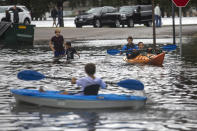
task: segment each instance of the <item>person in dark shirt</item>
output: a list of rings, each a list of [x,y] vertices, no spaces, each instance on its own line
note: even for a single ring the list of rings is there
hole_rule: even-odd
[[[19,15],[18,11],[16,7],[16,4],[13,8],[13,22],[15,23],[19,23]]]
[[[79,57],[80,58],[79,52],[78,54],[76,50],[76,49],[72,47],[71,46],[71,42],[67,41],[69,42],[66,42],[66,50],[67,60],[74,59],[74,54],[77,54]]]
[[[49,43],[49,46],[54,53],[54,57],[61,57],[65,55],[65,46],[64,39],[62,35],[59,33],[61,32],[60,29],[56,29],[55,32],[55,36],[52,37]]]
[[[57,27],[59,24],[59,27],[63,27],[63,14],[62,7],[59,7],[57,13],[58,18],[58,22]]]
[[[56,20],[57,16],[57,12],[58,13],[56,8],[54,7],[51,12],[51,16],[53,19],[53,27],[55,25],[56,28],[57,26]]]
[[[5,13],[6,14],[5,21],[7,22],[11,22],[11,18],[10,14],[8,10],[6,10]]]

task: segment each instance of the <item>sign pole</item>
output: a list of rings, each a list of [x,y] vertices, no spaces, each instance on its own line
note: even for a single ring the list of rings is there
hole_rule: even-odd
[[[175,14],[174,7],[174,3],[172,1],[172,16],[173,30],[173,43],[175,46],[176,42],[175,29]]]
[[[182,57],[182,7],[185,7],[188,3],[190,0],[172,0],[177,7],[179,7],[179,11],[180,25],[180,29],[179,33],[180,41],[179,45],[180,49],[180,54]]]
[[[179,44],[180,48],[180,54],[182,57],[182,7],[179,7],[179,11],[180,23],[180,29],[179,33],[180,41],[180,46]]]
[[[155,8],[154,4],[154,0],[152,0],[152,15],[153,29],[153,48],[156,49],[156,36],[155,23],[155,17],[154,6]]]

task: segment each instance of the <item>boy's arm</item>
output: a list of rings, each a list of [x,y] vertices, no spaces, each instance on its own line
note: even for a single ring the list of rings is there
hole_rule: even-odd
[[[52,41],[50,39],[49,46],[54,53],[55,50],[53,46]]]
[[[65,44],[63,44],[64,48],[65,51],[66,49],[66,42],[62,42]]]
[[[75,50],[75,54],[77,54],[79,57],[80,59],[80,55],[76,50],[77,49],[73,49]]]
[[[80,55],[77,51],[76,53],[79,57],[80,59]]]
[[[100,85],[102,89],[106,89],[106,86],[107,88],[105,81],[104,83],[102,79],[101,78]]]

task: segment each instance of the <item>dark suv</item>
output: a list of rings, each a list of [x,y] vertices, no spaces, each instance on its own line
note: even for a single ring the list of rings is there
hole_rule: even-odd
[[[77,16],[76,15],[75,22],[76,27],[82,27],[84,25],[93,25],[95,27],[99,28],[103,26],[103,25],[107,25],[115,27],[120,27],[120,14],[116,14],[115,12],[117,12],[117,9],[113,7],[109,6],[103,6],[105,7],[100,7],[92,8],[84,13]]]
[[[119,11],[121,18],[121,23],[123,26],[126,25],[129,27],[134,27],[134,24],[143,24],[149,27],[150,26],[152,25],[152,5],[138,5],[134,6],[124,6],[120,7]]]

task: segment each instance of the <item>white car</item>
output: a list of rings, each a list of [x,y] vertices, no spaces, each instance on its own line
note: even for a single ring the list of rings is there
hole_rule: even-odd
[[[28,24],[32,23],[31,22],[31,15],[27,8],[24,6],[20,5],[15,7],[17,8],[17,9],[19,13],[19,23]],[[11,15],[11,20],[13,23],[13,9],[14,5],[9,5],[11,6],[0,6],[0,22],[4,20],[5,18],[5,11],[8,10],[9,10],[9,11]]]

